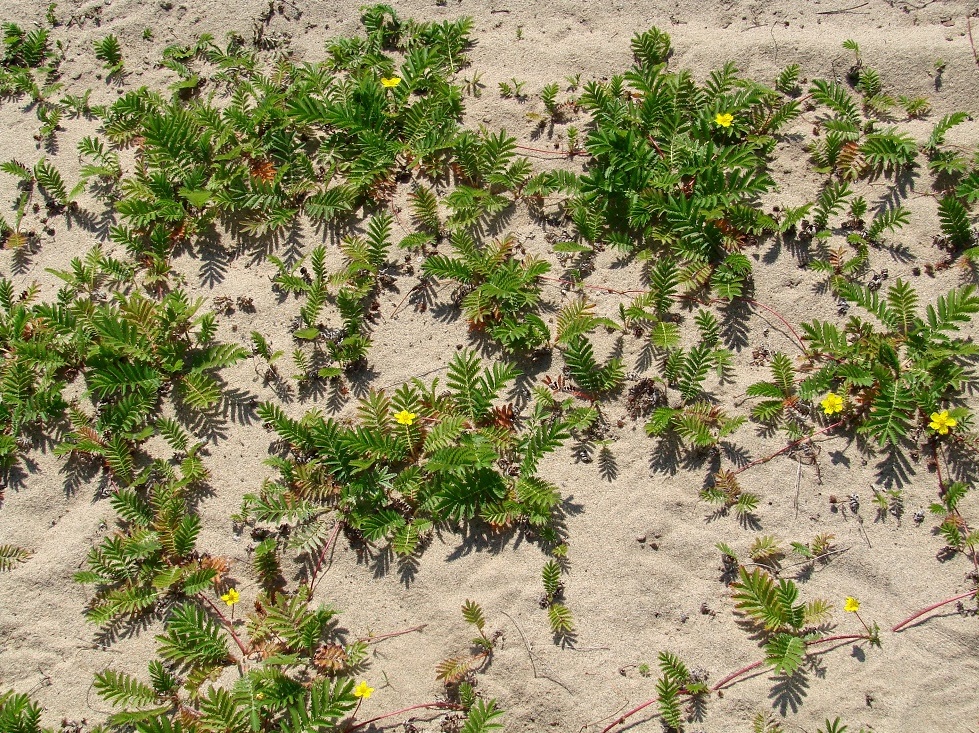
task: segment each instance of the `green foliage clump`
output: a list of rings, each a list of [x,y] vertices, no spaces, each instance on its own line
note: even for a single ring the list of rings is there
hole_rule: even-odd
[[[0,363],[0,466],[9,467],[16,461],[20,451],[18,438],[33,429],[56,420],[63,415],[67,403],[63,396],[64,378],[69,362],[64,356],[54,332],[41,326],[36,305],[31,304],[36,297],[36,289],[31,289],[15,297],[13,284],[5,278],[0,278],[0,346],[5,357]]]
[[[799,590],[793,581],[783,578],[776,583],[766,571],[760,568],[753,568],[750,572],[742,566],[739,571],[739,580],[733,584],[735,603],[738,609],[762,629],[766,656],[765,662],[774,669],[776,673],[792,675],[804,661],[807,643],[817,639],[822,635],[819,630],[810,630],[827,617],[830,607],[828,603],[818,599],[804,604],[798,602]]]
[[[540,301],[540,277],[550,271],[550,263],[534,257],[527,257],[521,260],[514,257],[515,239],[509,236],[481,248],[467,233],[456,231],[450,240],[457,256],[434,255],[425,259],[423,269],[426,275],[456,281],[460,287],[458,299],[471,330],[485,331],[509,353],[528,352],[545,345],[550,337],[549,329],[541,317],[534,312]]]
[[[688,71],[670,72],[667,67],[671,49],[669,36],[655,28],[633,38],[634,67],[623,76],[586,84],[579,104],[593,115],[593,124],[584,145],[593,160],[567,206],[584,240],[607,242],[628,251],[668,256],[677,262],[683,283],[697,287],[706,285],[719,268],[726,268],[721,278],[743,283],[751,274],[738,254],[746,238],[773,230],[776,223],[757,209],[757,199],[775,185],[767,170],[767,159],[780,129],[800,112],[798,103],[752,81],[740,78],[733,63],[712,73],[705,86],[698,86]]]
[[[392,397],[373,391],[360,401],[358,425],[347,425],[312,412],[298,420],[290,419],[275,404],[263,404],[258,412],[286,444],[292,457],[268,460],[281,474],[280,479],[266,482],[259,493],[246,496],[242,515],[255,523],[294,523],[292,547],[309,552],[317,550],[327,541],[327,515],[335,511],[344,524],[371,544],[388,543],[397,555],[408,556],[420,550],[437,525],[482,520],[498,531],[524,524],[547,541],[556,542],[560,500],[556,487],[536,475],[540,460],[568,438],[569,423],[537,403],[518,432],[508,411],[493,406],[500,393],[517,374],[513,367],[496,364],[484,370],[476,354],[465,351],[456,354],[449,366],[446,393],[437,392],[437,380],[428,386],[417,380],[398,389]]]
[[[53,729],[40,727],[41,710],[40,706],[30,700],[29,696],[8,691],[0,694],[0,729],[12,733],[53,733]]]
[[[79,292],[69,273],[69,284],[62,291],[62,303],[39,308],[39,321],[67,344],[64,353],[70,365],[82,367],[88,396],[96,408],[94,416],[77,404],[71,411],[72,430],[56,449],[57,454],[73,453],[101,456],[123,486],[133,481],[132,450],[153,433],[152,418],[160,406],[161,390],[173,389],[180,404],[199,413],[213,408],[221,398],[221,384],[213,373],[248,357],[244,347],[214,341],[216,324],[213,312],[198,316],[202,300],[194,302],[181,290],[173,290],[157,301],[135,292],[104,302]]]
[[[221,562],[214,562],[197,552],[195,544],[201,528],[200,517],[192,511],[193,492],[209,477],[198,454],[201,445],[188,446],[188,437],[173,423],[161,425],[187,452],[177,467],[163,461],[155,461],[134,482],[134,487],[118,489],[110,500],[122,523],[122,528],[91,549],[87,558],[88,569],[75,573],[76,582],[95,585],[96,591],[85,616],[95,624],[109,624],[124,617],[131,618],[154,610],[159,602],[170,596],[194,596],[209,589],[219,581]]]
[[[912,285],[899,279],[881,296],[879,291],[855,284],[841,284],[841,294],[875,316],[878,325],[853,315],[842,329],[830,322],[816,320],[802,325],[810,358],[818,369],[798,385],[798,394],[803,399],[812,399],[831,390],[854,397],[855,405],[851,416],[856,420],[858,432],[872,436],[880,445],[901,443],[915,425],[921,425],[926,417],[957,397],[972,378],[972,366],[977,350],[970,340],[958,336],[959,328],[979,310],[979,300],[972,285],[958,288],[938,297],[935,304],[926,306],[924,317],[918,314],[919,298]],[[967,412],[957,407],[949,412],[955,419],[966,419]]]

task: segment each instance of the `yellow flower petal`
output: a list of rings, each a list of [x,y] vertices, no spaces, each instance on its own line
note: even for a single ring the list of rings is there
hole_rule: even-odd
[[[225,602],[227,606],[232,606],[236,604],[240,601],[240,595],[238,591],[234,588],[230,588],[227,592],[221,595],[221,600]]]
[[[856,613],[860,607],[860,603],[858,599],[851,597],[847,597],[845,600],[844,611]]]
[[[381,78],[381,83],[383,87],[388,88],[393,88],[397,86],[401,83],[402,79],[396,76],[394,77],[386,78]]]
[[[949,415],[948,411],[946,411],[932,413],[930,417],[931,421],[928,427],[942,435],[947,435],[951,428],[957,426],[957,421]]]
[[[413,424],[418,415],[406,410],[402,410],[394,416],[398,424],[409,426]]]
[[[727,128],[731,126],[734,120],[734,116],[729,113],[718,113],[715,117],[715,123],[723,127]]]
[[[374,691],[375,688],[370,687],[366,681],[362,681],[357,684],[353,691],[354,696],[365,700],[369,698]]]
[[[844,404],[842,397],[830,391],[820,403],[823,410],[826,415],[830,415],[841,412]]]

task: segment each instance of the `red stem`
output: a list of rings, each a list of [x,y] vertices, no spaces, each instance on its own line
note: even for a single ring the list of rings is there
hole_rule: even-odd
[[[716,692],[735,679],[765,664],[765,660],[759,660],[736,671],[726,676],[711,688],[709,692]],[[607,733],[630,717],[656,702],[659,698],[651,698],[621,716],[600,732]],[[807,648],[815,645],[839,641],[859,639],[867,640],[868,636],[864,634],[842,634],[818,639],[806,643]]]
[[[601,731],[601,733],[607,733],[615,727],[624,723],[626,719],[639,712],[649,706],[658,701],[658,698],[653,698],[645,702],[624,714],[617,719]]]
[[[813,646],[839,641],[856,640],[869,640],[868,634],[841,634],[814,640],[806,643],[807,648]],[[759,660],[728,675],[712,687],[710,691],[713,692],[717,691],[738,677],[764,664],[766,660]]]
[[[742,298],[747,302],[763,309],[771,314],[783,323],[797,341],[804,354],[808,353],[804,343],[799,335],[792,326],[782,315],[772,308],[756,300],[747,298]]]
[[[946,488],[941,469],[941,463],[944,458],[944,453],[941,449],[941,445],[937,440],[934,444],[934,456],[939,487],[939,494],[943,494]],[[961,522],[964,529],[964,534],[969,534],[968,523],[956,507],[953,512]],[[973,546],[971,553],[971,559],[976,571],[979,572],[979,556]],[[946,475],[951,476],[951,472],[946,459]]]
[[[344,522],[337,520],[332,533],[326,544],[321,551],[316,564],[310,578],[310,591],[314,589],[316,579],[321,567],[326,554],[335,540]]]
[[[211,600],[201,593],[198,597],[205,601],[218,616],[237,645],[244,657],[247,657],[249,653],[239,637],[236,633],[230,621],[224,615],[221,611]]]
[[[931,611],[951,603],[970,597],[976,596],[978,590],[973,590],[966,593],[958,595],[953,597],[931,605],[919,611],[892,627],[891,632],[897,632],[907,625],[921,616]]]
[[[845,421],[841,420],[822,428],[805,437],[790,443],[781,449],[763,458],[758,459],[749,463],[733,472],[735,476],[755,466],[765,463],[782,454],[790,450],[796,446],[811,439],[816,436],[827,432],[842,425]]]
[[[362,722],[352,727],[347,729],[348,733],[368,725],[371,723],[417,709],[428,709],[433,708],[440,709],[459,710],[463,709],[462,706],[453,703],[443,702],[434,702],[432,703],[417,704],[405,708],[378,716]]]
[[[764,660],[759,660],[736,671],[729,674],[712,687],[710,691],[713,692],[717,691],[736,678],[764,664]]]
[[[565,152],[557,150],[552,150],[542,149],[520,145],[515,145],[517,149],[563,157],[572,157],[586,153],[586,151],[578,149]]]
[[[426,628],[428,624],[422,624],[414,627],[393,632],[377,635],[371,635],[359,638],[357,642],[376,643],[386,639],[421,631]]]

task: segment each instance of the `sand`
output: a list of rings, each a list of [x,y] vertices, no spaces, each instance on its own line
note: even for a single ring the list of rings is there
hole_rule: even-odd
[[[567,514],[570,568],[564,593],[577,625],[573,641],[556,644],[540,606],[542,551],[519,535],[439,534],[409,575],[379,557],[338,544],[315,595],[342,611],[341,624],[355,638],[420,626],[426,628],[375,644],[365,676],[377,689],[358,718],[438,699],[445,692],[434,671],[439,660],[466,651],[471,634],[459,612],[467,598],[483,605],[490,630],[504,632],[490,665],[478,675],[478,692],[504,708],[506,731],[599,731],[619,714],[653,695],[655,679],[639,673],[661,651],[675,652],[714,681],[763,655],[756,641],[738,624],[715,544],[723,541],[743,555],[757,535],[807,543],[818,533],[832,533],[841,552],[810,573],[787,567],[785,577],[797,577],[803,597],[831,600],[837,633],[857,633],[860,624],[841,608],[847,595],[862,600],[861,616],[886,628],[921,608],[970,588],[971,561],[961,554],[943,562],[935,518],[911,519],[936,499],[938,481],[923,462],[909,464],[903,480],[847,438],[820,436],[815,465],[783,455],[742,474],[742,484],[761,497],[756,527],[745,527],[698,498],[711,461],[664,462],[640,423],[627,418],[624,394],[603,406],[611,427],[614,478],[597,462],[575,461],[569,445],[546,460],[542,474],[561,488]],[[560,139],[569,124],[585,127],[583,115],[557,126],[553,140],[535,134],[541,87],[580,72],[582,80],[604,78],[629,68],[631,35],[655,25],[673,36],[672,68],[689,68],[700,79],[730,59],[748,76],[771,83],[782,66],[798,62],[807,78],[841,78],[852,62],[841,41],[852,37],[893,95],[928,96],[934,109],[927,119],[902,125],[922,141],[943,113],[976,110],[979,72],[966,27],[979,2],[803,0],[680,2],[538,3],[410,0],[394,4],[402,17],[476,20],[470,70],[482,73],[483,96],[467,99],[466,125],[508,129],[524,145],[546,148]],[[104,720],[109,709],[90,689],[93,674],[109,667],[144,675],[158,622],[107,643],[82,616],[89,590],[72,582],[90,547],[113,529],[114,518],[102,478],[71,476],[46,444],[28,453],[27,470],[7,487],[0,508],[0,541],[30,548],[31,559],[0,577],[0,688],[30,693],[45,708],[44,722],[76,721],[84,731]],[[786,730],[810,731],[838,715],[855,731],[979,730],[977,618],[951,605],[898,633],[883,632],[881,649],[845,643],[827,649],[791,684],[762,671],[712,697],[694,731],[747,731],[758,712],[783,717]],[[161,3],[126,0],[80,3],[72,0],[56,6],[63,23],[52,35],[66,45],[65,92],[91,90],[94,104],[113,100],[120,88],[103,80],[90,45],[110,31],[120,37],[129,74],[125,86],[165,87],[173,75],[155,65],[165,47],[210,32],[220,41],[232,29],[248,38],[268,3],[244,0]],[[205,460],[214,492],[200,506],[205,525],[198,546],[230,560],[246,606],[258,592],[249,576],[251,536],[234,532],[230,516],[273,470],[263,464],[272,437],[254,413],[254,403],[277,398],[248,360],[222,373],[234,395],[210,439]],[[397,307],[416,280],[407,275],[382,296],[365,386],[392,387],[414,376],[436,377],[460,344],[470,343],[464,320]],[[296,300],[279,301],[269,286],[275,268],[259,251],[235,247],[215,268],[215,251],[182,256],[176,263],[193,295],[254,297],[255,312],[221,316],[218,339],[244,344],[253,329],[288,348],[288,324],[299,311]],[[834,301],[789,250],[768,239],[751,250],[757,298],[795,323],[817,317],[839,320]],[[960,268],[916,277],[911,269],[938,260],[936,203],[923,176],[906,198],[913,222],[892,238],[909,256],[874,250],[872,267],[912,281],[926,302],[969,278]],[[299,60],[319,61],[327,38],[359,32],[359,1],[276,3],[266,33],[289,34],[288,48]],[[0,252],[0,271],[21,289],[35,281],[49,299],[59,284],[45,269],[62,267],[100,240],[91,231],[53,219],[54,236],[41,232],[39,249],[22,261]],[[767,377],[768,369],[751,361],[758,347],[795,354],[784,325],[759,309],[747,321],[747,342],[736,346],[732,381],[707,384],[725,406],[742,402],[746,385]],[[813,198],[820,181],[791,140],[780,146],[770,204],[797,205]],[[19,100],[0,104],[0,160],[37,161],[36,121]],[[78,174],[77,140],[95,131],[92,123],[67,120],[52,159],[72,185]],[[623,289],[640,286],[640,267],[605,252],[588,284]],[[786,444],[748,422],[729,441],[746,460],[761,458]],[[523,210],[507,226],[531,252],[545,252],[544,230]],[[0,16],[28,27],[43,22],[45,3],[8,3]],[[873,489],[901,488],[904,516],[876,515]],[[322,237],[307,227],[289,242],[268,243],[268,251],[308,253]],[[526,81],[527,103],[501,99],[496,85],[512,78]],[[388,730],[441,731],[439,715],[421,713],[409,729],[393,718]],[[302,400],[295,392],[284,406],[293,417],[326,404],[322,397]],[[950,141],[974,148],[978,128],[972,120],[956,128]],[[642,343],[626,337],[623,348],[628,369],[638,371]],[[601,312],[614,313],[623,297],[592,290]],[[544,292],[553,314],[570,297],[556,283]],[[660,730],[650,708],[631,720],[633,730]],[[872,204],[888,192],[880,182],[859,188]],[[14,200],[14,179],[1,176],[0,203]],[[961,511],[979,522],[979,502],[972,496]],[[559,374],[558,358],[527,379]],[[612,335],[597,336],[603,354],[613,349]],[[860,494],[860,510],[852,513],[844,497]],[[538,170],[555,164],[528,153]],[[337,414],[353,414],[349,399]]]

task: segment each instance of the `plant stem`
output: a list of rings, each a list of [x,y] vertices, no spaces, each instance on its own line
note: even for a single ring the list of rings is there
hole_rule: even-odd
[[[828,432],[833,429],[842,425],[845,420],[840,420],[822,428],[805,437],[788,444],[781,449],[767,456],[751,462],[733,472],[735,476],[755,466],[763,464],[788,451],[796,446],[809,440],[818,435]]]
[[[803,353],[803,354],[809,354],[800,336],[786,318],[772,308],[756,300],[748,298],[742,298],[746,302],[763,309],[774,316],[783,323],[796,340]]]
[[[726,676],[711,688],[710,692],[715,692],[722,688],[727,684],[738,677],[764,664],[764,660],[759,660],[736,671]]]
[[[924,614],[948,604],[967,598],[976,596],[979,591],[973,590],[963,594],[957,595],[953,597],[931,605],[919,611],[907,618],[903,620],[891,628],[891,632],[898,632],[904,627]]]
[[[649,706],[658,701],[658,698],[653,698],[648,700],[640,705],[625,713],[601,731],[601,733],[607,733],[615,727],[624,723],[626,719],[639,712]]]
[[[198,593],[198,597],[210,606],[220,619],[240,650],[243,656],[247,657],[249,653],[241,640],[236,633],[231,623],[216,605],[202,593]]]
[[[868,634],[873,634],[870,628],[864,620],[860,617],[859,612],[855,611],[854,614],[866,630]]]
[[[710,691],[713,692],[717,691],[735,679],[764,664],[766,660],[759,660],[728,675],[712,687]],[[858,640],[869,640],[868,634],[841,634],[814,640],[806,643],[807,648],[818,645],[837,641]]]
[[[766,660],[763,659],[741,668],[725,677],[709,689],[711,693],[718,691],[739,677],[765,664]],[[814,640],[806,643],[807,648],[814,646],[838,641],[859,640],[871,641],[868,634],[841,634]],[[600,732],[607,733],[615,727],[622,724],[628,718],[656,702],[659,698],[653,698],[646,701],[619,717],[611,724]],[[926,609],[920,613],[923,613],[931,609]]]
[[[318,557],[317,562],[311,575],[309,586],[311,592],[315,587],[315,582],[326,554],[334,543],[339,532],[343,524],[342,520],[337,520],[330,537],[322,549]]]
[[[537,148],[520,145],[515,145],[517,149],[523,150],[555,156],[564,157],[573,157],[577,155],[585,154],[586,151],[578,149],[565,152]]]
[[[358,639],[357,642],[376,643],[386,639],[421,631],[426,628],[428,624],[422,624],[414,627],[393,632],[377,635],[369,635]]]
[[[354,726],[347,729],[348,733],[355,730],[362,728],[374,722],[417,709],[436,709],[463,710],[462,706],[453,703],[445,702],[434,702],[430,703],[417,704],[378,716],[359,723]]]
[[[944,493],[947,488],[943,479],[941,468],[941,462],[945,459],[946,467],[946,476],[951,477],[951,471],[949,467],[945,452],[941,450],[941,443],[936,440],[934,444],[934,456],[939,486],[940,495]],[[953,512],[961,522],[964,534],[968,535],[970,531],[967,522],[959,510],[956,507]],[[979,572],[979,559],[975,547],[971,547],[971,560],[976,571]]]

